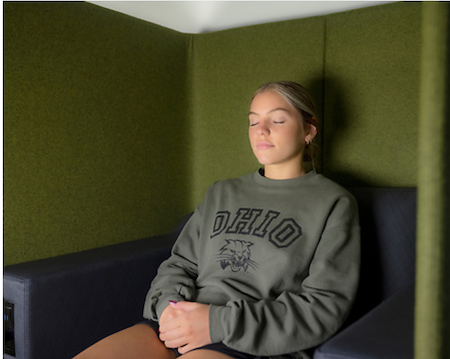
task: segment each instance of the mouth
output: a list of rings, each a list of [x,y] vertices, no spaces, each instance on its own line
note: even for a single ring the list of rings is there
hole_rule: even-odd
[[[275,146],[271,143],[267,141],[259,141],[256,146],[258,150],[264,150],[269,149],[274,147]]]
[[[237,272],[238,271],[243,267],[243,263],[241,262],[234,262],[231,264],[231,268],[233,272]]]

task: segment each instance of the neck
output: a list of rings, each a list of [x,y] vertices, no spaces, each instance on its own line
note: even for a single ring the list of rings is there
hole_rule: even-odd
[[[264,171],[264,175],[266,178],[280,180],[287,179],[291,179],[303,176],[306,173],[303,167],[303,163],[300,163],[299,166],[292,167],[292,166],[287,167],[274,165],[266,165]]]

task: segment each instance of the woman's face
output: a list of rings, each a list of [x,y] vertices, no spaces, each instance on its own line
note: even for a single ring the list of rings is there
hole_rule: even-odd
[[[305,146],[305,140],[310,141],[314,138],[316,131],[315,127],[309,124],[305,127],[304,122],[297,110],[288,103],[282,96],[275,92],[268,90],[257,95],[252,101],[249,114],[249,137],[252,149],[256,157],[261,164],[265,166],[267,174],[268,167],[285,171],[302,170],[303,154]]]

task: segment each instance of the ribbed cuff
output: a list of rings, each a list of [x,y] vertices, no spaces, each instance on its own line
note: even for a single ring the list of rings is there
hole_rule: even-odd
[[[216,343],[221,342],[229,335],[229,320],[231,313],[232,309],[230,307],[224,306],[210,305],[209,313],[209,317],[210,335],[212,343]]]

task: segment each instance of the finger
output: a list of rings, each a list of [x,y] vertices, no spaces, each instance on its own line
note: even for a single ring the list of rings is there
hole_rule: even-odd
[[[175,318],[179,315],[183,313],[182,311],[176,309],[169,305],[168,305],[163,312],[160,318],[159,319],[160,325],[161,325],[170,320]]]
[[[185,313],[184,311],[178,310],[174,310],[173,308],[173,312],[171,312],[163,319],[165,320],[160,320],[160,324],[159,328],[160,332],[165,332],[173,330],[181,326],[181,321]]]
[[[181,327],[178,320],[176,318],[173,320],[169,321],[163,325],[159,326],[160,337],[164,338],[166,340],[170,340],[170,339],[175,337],[180,336],[179,329],[180,331]]]
[[[176,309],[175,311],[175,309],[170,312],[169,312],[167,317],[167,321],[174,319],[178,317],[184,313],[184,311]]]
[[[180,321],[179,317],[177,317],[175,318],[170,320],[166,320],[165,322],[160,325],[159,329],[160,333],[168,333],[177,329],[180,328]]]
[[[168,342],[172,343],[175,342],[175,344],[170,344],[175,346],[176,347],[186,344],[186,339],[182,339],[186,337],[184,328],[183,327],[179,325],[177,320],[173,320],[175,321],[170,322],[162,327],[160,327],[160,332],[159,336],[160,340],[164,342]],[[181,342],[176,342],[174,341],[178,340]],[[174,324],[173,328],[172,324]]]
[[[185,354],[190,351],[194,349],[191,345],[187,344],[189,345],[181,346],[183,347],[178,347],[177,349],[180,354]]]
[[[177,348],[180,354],[186,354],[186,353],[198,348],[204,345],[195,344],[193,343],[189,343],[185,345]]]
[[[164,341],[164,345],[168,348],[175,348],[184,347],[187,343],[185,339],[183,338],[175,338],[173,339]]]

